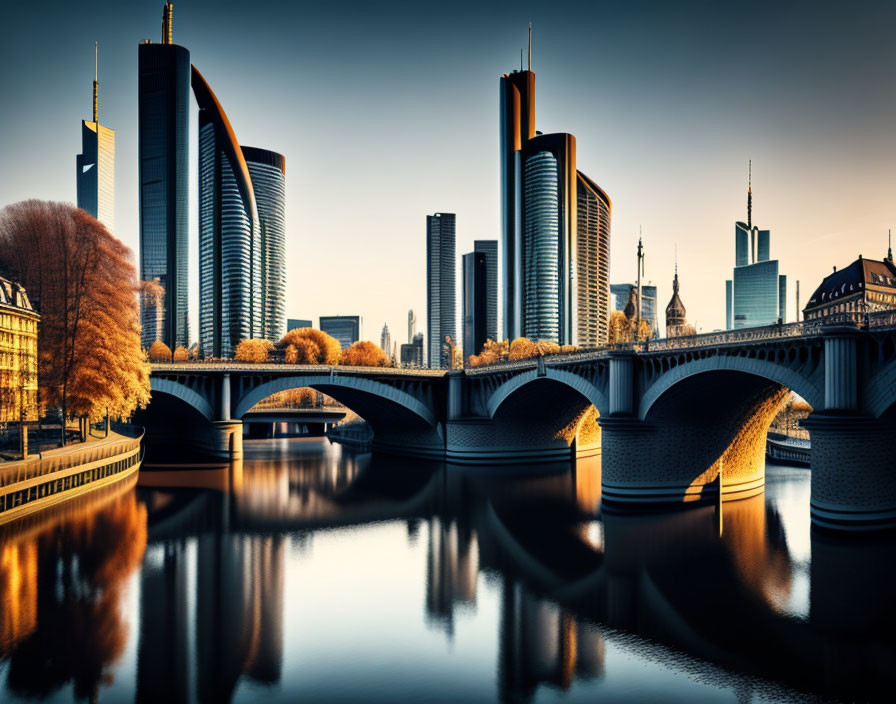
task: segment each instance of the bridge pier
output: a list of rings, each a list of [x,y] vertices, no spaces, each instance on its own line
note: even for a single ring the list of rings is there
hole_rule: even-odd
[[[193,443],[197,450],[212,457],[225,459],[236,460],[243,458],[243,422],[238,420],[211,421],[202,431],[197,430],[194,435],[195,439]]]
[[[811,488],[811,515],[813,523],[822,527],[846,530],[868,530],[896,527],[896,480],[894,476],[895,466],[892,443],[896,428],[894,424],[873,418],[825,412],[813,414],[802,423],[809,430],[811,442],[810,456],[812,473]]]

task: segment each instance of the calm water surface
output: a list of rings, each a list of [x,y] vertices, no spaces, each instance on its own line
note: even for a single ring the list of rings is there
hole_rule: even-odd
[[[764,497],[684,511],[634,515],[599,511],[600,459],[581,463],[573,470],[468,470],[361,455],[317,439],[247,441],[247,459],[240,463],[141,473],[138,487],[128,482],[0,529],[0,701],[208,702],[429,702],[802,701],[826,698],[891,700],[896,678],[893,591],[896,552],[892,538],[835,539],[809,530],[809,471],[769,465]]]

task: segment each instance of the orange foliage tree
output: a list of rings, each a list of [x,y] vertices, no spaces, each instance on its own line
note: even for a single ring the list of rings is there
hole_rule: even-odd
[[[371,341],[359,341],[354,343],[341,353],[340,364],[348,366],[359,366],[384,367],[390,365],[390,360],[380,347]]]
[[[270,351],[275,347],[271,342],[265,339],[251,338],[239,342],[234,353],[234,357],[236,361],[253,363],[263,363],[268,361]]]
[[[148,351],[148,357],[151,362],[170,362],[173,356],[170,348],[165,343],[160,340],[156,340],[150,347]]]
[[[533,357],[537,355],[537,349],[536,344],[527,338],[521,337],[513,340],[509,346],[508,359],[512,361]]]
[[[341,345],[337,340],[323,331],[312,328],[297,328],[287,332],[276,346],[284,351],[284,358],[287,363],[308,364],[319,364],[334,365],[339,363],[341,352]]]
[[[189,358],[189,354],[187,348],[181,345],[174,350],[172,358],[174,362],[186,362]]]
[[[468,358],[468,364],[475,367],[485,364],[489,364],[504,360],[507,356],[509,348],[509,341],[495,341],[488,338],[484,344],[479,355],[470,355]]]
[[[625,343],[634,341],[635,335],[635,320],[627,317],[623,311],[612,311],[608,323],[608,344]],[[645,341],[651,338],[652,334],[648,322],[641,318],[638,325],[638,333],[637,337],[638,341]]]
[[[129,250],[89,214],[68,204],[29,200],[8,206],[0,212],[0,270],[23,284],[41,317],[38,342],[38,377],[43,403],[61,408],[64,417],[100,418],[107,412],[114,417],[124,417],[149,401],[149,368],[141,348],[136,275]]]

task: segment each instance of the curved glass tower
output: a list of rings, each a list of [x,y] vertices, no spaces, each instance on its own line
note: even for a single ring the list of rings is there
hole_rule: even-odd
[[[138,46],[138,127],[140,227],[140,277],[145,281],[156,279],[163,289],[163,317],[159,338],[156,325],[144,324],[140,342],[148,348],[155,339],[162,339],[170,347],[189,344],[188,300],[188,186],[190,55],[187,49],[172,43],[171,24],[169,20],[162,44],[152,44],[147,40]],[[141,319],[156,320],[157,310],[141,310]]]
[[[577,345],[591,347],[606,344],[608,331],[610,264],[610,237],[611,201],[605,191],[583,173],[577,172],[577,248],[576,301],[578,312],[578,324]]]
[[[259,246],[261,258],[260,267],[262,298],[261,319],[261,330],[263,337],[276,342],[285,334],[285,288],[286,284],[285,261],[285,157],[275,152],[259,148],[243,146],[242,151],[247,164],[255,194],[260,228],[260,239]]]
[[[574,291],[576,268],[576,225],[577,201],[575,155],[575,139],[571,134],[559,133],[533,137],[522,149],[523,175],[523,235],[520,255],[522,275],[522,335],[534,340],[547,340],[562,344],[577,344],[577,303]]]

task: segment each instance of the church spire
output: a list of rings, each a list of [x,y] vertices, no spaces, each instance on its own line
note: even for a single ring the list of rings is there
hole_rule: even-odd
[[[674,270],[673,289],[674,294],[678,294],[679,290],[678,272],[677,259],[677,242],[675,248]]]
[[[748,173],[748,184],[747,207],[747,221],[748,229],[752,229],[752,199],[751,176],[751,160],[749,160]]]
[[[892,233],[891,229],[888,229],[888,252],[886,260],[893,264],[892,239]]]

